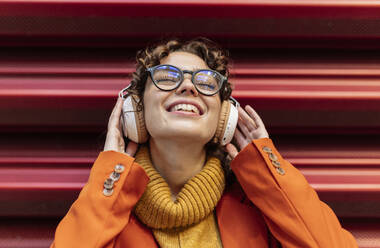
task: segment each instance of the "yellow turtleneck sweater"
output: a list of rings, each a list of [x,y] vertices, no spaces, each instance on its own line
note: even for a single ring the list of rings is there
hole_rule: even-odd
[[[141,147],[136,156],[136,162],[143,167],[150,179],[146,189],[136,206],[135,213],[140,220],[146,225],[151,228],[157,241],[162,248],[185,248],[190,247],[221,248],[222,246],[215,216],[213,211],[223,192],[225,184],[224,174],[219,159],[212,157],[209,158],[201,171],[187,182],[177,196],[176,201],[172,201],[170,188],[166,182],[155,169],[151,162],[149,152],[147,147]]]

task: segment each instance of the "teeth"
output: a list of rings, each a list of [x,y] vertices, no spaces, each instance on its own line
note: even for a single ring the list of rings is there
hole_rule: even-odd
[[[197,114],[199,114],[199,112],[198,108],[193,105],[189,104],[178,104],[174,106],[170,109],[170,112],[177,111],[184,111],[193,112]]]

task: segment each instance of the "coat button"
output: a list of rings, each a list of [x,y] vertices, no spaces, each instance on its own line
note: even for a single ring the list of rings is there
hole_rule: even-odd
[[[272,151],[272,149],[266,146],[265,145],[262,149],[263,151],[267,153],[271,153]]]
[[[283,175],[285,174],[285,170],[283,168],[279,167],[277,167],[276,170],[278,174]]]
[[[113,189],[106,189],[106,187],[103,191],[103,195],[107,196],[111,196],[113,193]]]
[[[104,187],[105,189],[109,189],[109,190],[113,188],[114,184],[114,180],[110,179],[112,178],[107,178],[104,183]]]
[[[271,161],[273,166],[277,168],[280,167],[281,167],[281,163],[277,161]]]
[[[114,171],[114,172],[111,173],[110,177],[114,182],[115,180],[115,182],[119,180],[120,176],[120,174]]]
[[[269,153],[268,155],[270,160],[273,161],[277,161],[278,159],[278,157],[273,153]]]
[[[114,171],[117,173],[122,173],[124,171],[125,167],[123,165],[119,164],[115,166]]]

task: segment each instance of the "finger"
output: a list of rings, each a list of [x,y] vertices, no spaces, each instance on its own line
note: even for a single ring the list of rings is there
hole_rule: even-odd
[[[255,110],[249,105],[247,105],[246,104],[245,109],[250,116],[253,120],[256,123],[257,127],[262,126],[264,126],[264,124],[262,120]]]
[[[120,118],[122,110],[123,99],[119,97],[113,110],[110,116],[108,125],[109,129],[110,127],[115,128],[115,127],[118,128],[120,124],[119,125],[120,119]]]
[[[130,141],[127,146],[126,151],[127,154],[133,157],[136,153],[138,148],[138,144],[132,141]]]
[[[257,126],[253,119],[240,107],[239,106],[238,113],[239,111],[239,116],[243,122],[247,127],[250,131],[256,130]]]
[[[255,138],[269,138],[269,135],[261,118],[257,113],[251,106],[247,105],[246,108],[247,111],[258,125],[257,133],[257,137]]]
[[[237,143],[240,149],[240,150],[244,148],[248,143],[244,135],[243,135],[239,129],[236,129],[234,136]]]
[[[250,132],[249,130],[243,121],[239,118],[238,123],[239,130],[240,130],[242,134],[246,137],[249,137],[250,136]]]
[[[227,144],[226,147],[226,149],[229,155],[233,159],[237,156],[238,152],[238,151],[235,146],[231,144]]]

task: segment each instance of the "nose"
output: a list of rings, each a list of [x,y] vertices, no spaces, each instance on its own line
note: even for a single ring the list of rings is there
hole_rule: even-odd
[[[176,92],[176,94],[185,94],[189,95],[198,96],[198,92],[195,87],[191,80],[191,75],[185,75],[183,81],[177,89]]]

